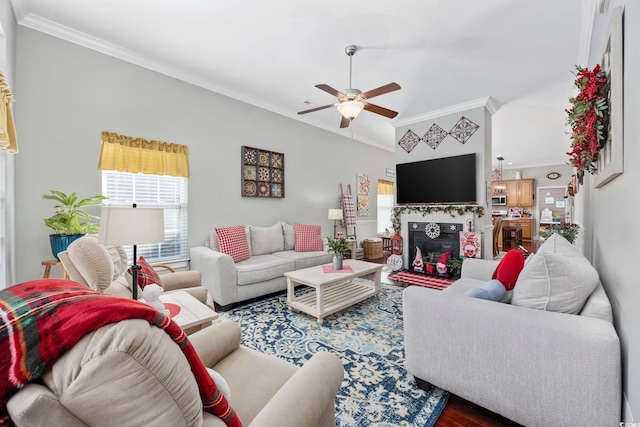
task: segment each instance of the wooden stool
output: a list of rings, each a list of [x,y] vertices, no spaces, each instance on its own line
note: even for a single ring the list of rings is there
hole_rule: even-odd
[[[60,265],[62,269],[62,275],[63,279],[68,280],[70,279],[66,270],[60,261],[56,259],[52,259],[54,260],[46,260],[41,262],[41,265],[45,266],[45,268],[43,278],[46,279],[50,277],[51,267],[54,266]]]
[[[515,243],[515,247],[522,245],[522,231],[521,227],[502,227],[503,239],[503,250],[506,248],[511,248],[512,243]]]

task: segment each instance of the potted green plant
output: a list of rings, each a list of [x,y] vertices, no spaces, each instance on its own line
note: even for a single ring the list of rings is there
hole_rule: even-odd
[[[50,234],[50,242],[53,255],[57,258],[57,254],[67,249],[68,245],[78,238],[88,233],[93,233],[98,232],[99,226],[94,221],[100,218],[83,210],[85,208],[91,206],[99,206],[107,197],[100,195],[90,197],[79,200],[77,194],[74,192],[68,195],[61,191],[55,190],[49,190],[50,194],[43,195],[41,199],[52,200],[58,203],[54,206],[55,212],[54,216],[44,219],[44,225],[54,230],[54,234]]]
[[[336,237],[328,237],[329,253],[333,253],[332,266],[334,270],[342,270],[342,263],[344,255],[349,251],[351,247],[351,243],[343,234],[339,232]]]

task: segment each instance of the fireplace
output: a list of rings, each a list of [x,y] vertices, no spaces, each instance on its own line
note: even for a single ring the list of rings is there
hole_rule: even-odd
[[[460,251],[459,231],[463,231],[463,224],[459,223],[439,223],[417,222],[408,222],[408,265],[415,259],[416,251],[416,247],[420,248],[424,263],[436,263],[445,252],[451,252],[450,259],[455,259],[459,257]],[[429,230],[429,235],[427,235],[427,224],[436,224],[439,228],[439,234],[437,227],[430,226]],[[435,236],[433,239],[430,235]]]

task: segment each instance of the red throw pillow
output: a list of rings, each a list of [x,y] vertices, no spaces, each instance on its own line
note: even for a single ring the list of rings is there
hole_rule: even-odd
[[[224,253],[231,256],[235,263],[246,260],[250,258],[250,253],[244,225],[221,228],[215,228],[215,230],[221,254]]]
[[[521,251],[517,249],[512,249],[505,254],[493,274],[492,279],[496,279],[502,283],[507,291],[512,290],[515,285],[519,275],[524,266],[524,257]]]
[[[321,234],[321,225],[309,225],[299,224],[294,222],[295,242],[295,252],[323,251],[323,246]]]
[[[144,258],[143,256],[140,256],[136,264],[141,267],[138,270],[137,277],[137,281],[138,285],[142,290],[146,286],[150,284],[156,284],[164,289],[159,275]],[[129,274],[131,274],[132,270],[130,266],[128,269]]]

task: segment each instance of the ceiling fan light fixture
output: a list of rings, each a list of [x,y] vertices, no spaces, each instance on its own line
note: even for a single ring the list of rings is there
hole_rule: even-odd
[[[355,119],[364,108],[364,104],[362,102],[354,100],[349,100],[351,101],[347,101],[340,103],[337,107],[338,111],[346,118],[350,120]]]

